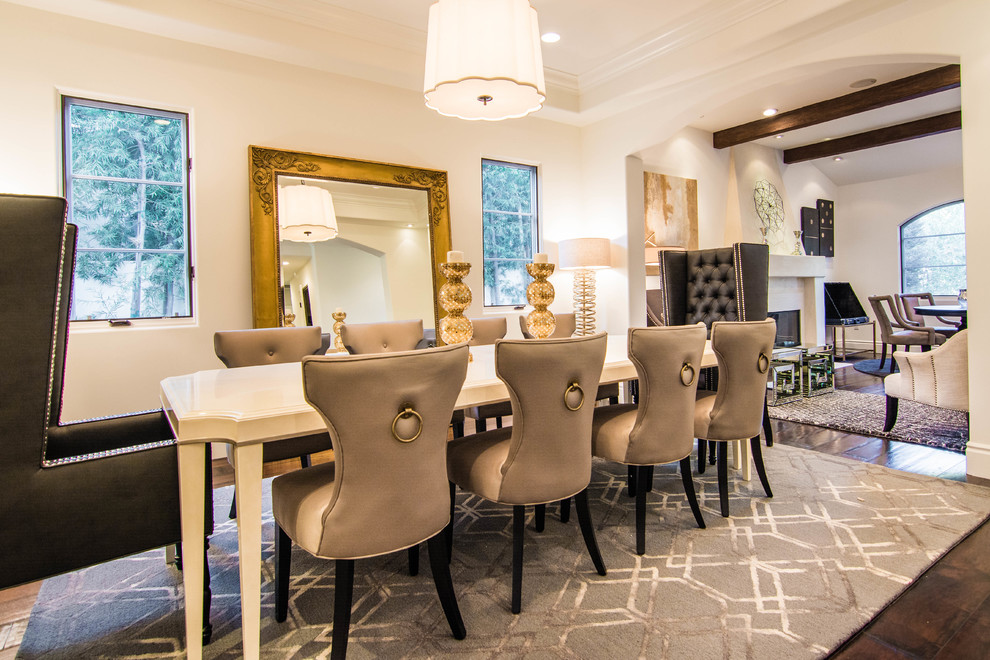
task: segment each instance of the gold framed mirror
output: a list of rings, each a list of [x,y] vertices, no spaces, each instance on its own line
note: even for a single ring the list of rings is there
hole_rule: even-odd
[[[445,171],[250,146],[250,224],[253,314],[254,328],[285,326],[287,303],[296,315],[295,325],[318,324],[328,332],[333,321],[329,313],[338,307],[348,314],[347,322],[367,322],[422,317],[427,328],[430,315],[437,332],[442,309],[438,306],[438,292],[444,281],[437,267],[451,247],[447,175]],[[279,191],[296,184],[321,187],[336,196],[337,220],[340,230],[338,237],[318,243],[280,241]],[[322,280],[345,286],[349,276],[353,286],[316,295],[310,290],[317,278],[312,275],[301,291],[306,299],[297,301],[299,290],[284,279],[283,268],[298,267],[298,259],[326,260],[345,270],[330,276],[331,267],[324,262]],[[372,300],[379,306],[354,315],[340,302],[350,290],[354,306]],[[402,231],[389,240],[368,238],[370,232]],[[334,259],[316,256],[331,246],[338,251]],[[421,313],[409,311],[410,300],[421,299]],[[414,207],[422,222],[401,214]],[[414,234],[422,235],[423,244],[419,246],[409,238]],[[354,263],[374,264],[358,272]],[[403,261],[398,261],[397,245],[402,245]],[[353,258],[339,255],[342,249],[349,249]],[[355,277],[362,290],[355,292]],[[385,318],[374,318],[376,309]],[[356,210],[374,207],[374,211]]]

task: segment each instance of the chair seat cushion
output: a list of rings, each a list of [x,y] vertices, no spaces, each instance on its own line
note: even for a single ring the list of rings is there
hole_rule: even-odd
[[[470,435],[450,441],[447,446],[448,479],[464,490],[471,491],[488,500],[498,502],[502,479],[501,468],[508,456],[512,428],[506,428]]]
[[[327,463],[293,471],[275,478],[272,483],[273,514],[277,523],[293,541],[312,554],[319,555],[324,530],[323,515],[329,505],[334,488],[335,468],[334,463]]]
[[[629,436],[635,424],[637,413],[637,406],[633,404],[624,404],[598,407],[594,411],[592,431],[592,455],[625,464],[629,446]]]
[[[891,343],[907,345],[922,345],[939,344],[944,343],[945,337],[936,333],[933,343],[931,337],[927,332],[922,332],[911,330],[900,330],[892,333],[891,338]]]

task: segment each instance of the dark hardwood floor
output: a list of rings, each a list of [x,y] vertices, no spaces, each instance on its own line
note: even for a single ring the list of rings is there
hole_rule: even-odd
[[[990,523],[984,523],[943,557],[864,628],[829,657],[838,660],[990,659]],[[776,442],[921,474],[990,486],[990,480],[968,477],[965,472],[965,456],[934,448],[849,434],[785,421],[773,421]],[[0,591],[0,660],[13,660],[41,583]],[[836,386],[841,389],[883,394],[882,380],[847,367],[836,371]],[[217,459],[213,464],[215,488],[233,483],[233,471],[225,459]],[[298,460],[265,465],[265,477],[298,468]],[[326,452],[313,457],[314,463],[332,460],[332,453]]]

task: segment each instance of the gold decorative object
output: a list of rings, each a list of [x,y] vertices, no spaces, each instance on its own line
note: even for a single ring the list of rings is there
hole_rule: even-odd
[[[537,339],[544,339],[552,335],[556,327],[556,321],[553,313],[548,310],[548,306],[553,302],[555,292],[552,284],[546,280],[554,271],[554,263],[538,262],[526,264],[527,273],[535,279],[527,286],[527,300],[534,308],[527,317],[527,326],[530,334]]]
[[[284,327],[294,327],[294,321],[297,316],[293,313],[289,312],[284,314]]]
[[[794,234],[796,242],[792,255],[798,256],[803,255],[801,240],[801,237],[804,231],[798,230],[794,230]]]
[[[463,261],[454,261],[439,264],[440,271],[447,281],[440,289],[439,294],[440,305],[448,314],[440,320],[440,336],[445,344],[465,343],[471,340],[473,336],[473,326],[470,320],[463,315],[463,311],[472,303],[472,294],[470,289],[462,280],[470,272],[471,264]]]
[[[347,314],[338,308],[331,316],[334,320],[332,328],[334,336],[333,342],[334,352],[346,352],[340,333],[340,330],[344,323]]]
[[[573,301],[575,313],[576,328],[575,336],[583,336],[595,334],[596,280],[595,270],[611,267],[610,252],[611,248],[609,240],[604,238],[576,238],[559,242],[559,262],[561,270],[574,270],[573,289]]]

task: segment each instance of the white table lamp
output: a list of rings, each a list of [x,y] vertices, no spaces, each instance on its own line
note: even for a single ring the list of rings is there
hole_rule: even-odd
[[[576,335],[580,336],[594,334],[596,330],[595,321],[595,297],[596,279],[594,271],[598,269],[609,268],[611,264],[610,254],[611,250],[610,240],[603,238],[577,238],[559,242],[559,265],[562,270],[575,270],[573,290],[576,327]]]

